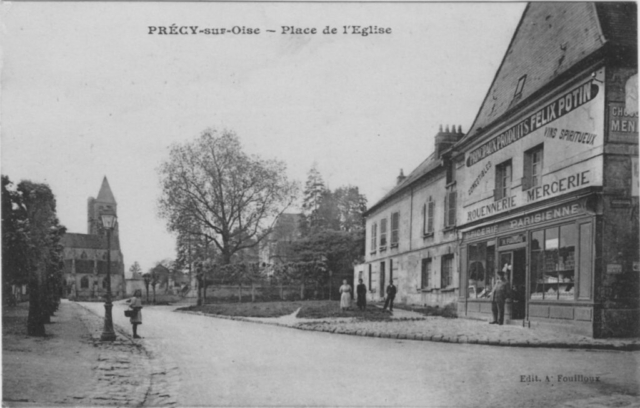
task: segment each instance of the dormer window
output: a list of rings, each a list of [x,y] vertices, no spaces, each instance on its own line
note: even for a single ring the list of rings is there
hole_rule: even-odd
[[[522,96],[522,92],[525,84],[527,75],[523,75],[518,81],[514,96],[514,99],[517,99],[521,97]]]

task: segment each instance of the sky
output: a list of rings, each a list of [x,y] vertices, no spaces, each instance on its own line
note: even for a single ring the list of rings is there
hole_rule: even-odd
[[[16,183],[25,179],[49,184],[56,196],[58,217],[70,232],[86,233],[86,198],[97,196],[103,177],[107,177],[118,204],[119,229],[126,270],[137,260],[145,271],[161,260],[175,257],[175,238],[158,215],[159,181],[157,168],[168,156],[169,145],[191,141],[207,128],[235,130],[248,153],[286,162],[288,177],[303,184],[314,162],[329,188],[356,185],[372,205],[393,187],[401,168],[407,175],[433,151],[434,137],[441,125],[461,125],[464,133],[471,126],[525,8],[523,3],[208,3],[4,2],[2,8],[3,35],[1,124],[1,171]],[[200,30],[239,27],[260,29],[260,34],[201,35]],[[343,34],[344,26],[375,26],[391,33],[367,35]],[[149,28],[151,27],[197,27],[198,34],[161,35]],[[283,34],[283,26],[301,29],[316,28],[317,34]],[[326,26],[337,29],[338,34],[321,34]]]

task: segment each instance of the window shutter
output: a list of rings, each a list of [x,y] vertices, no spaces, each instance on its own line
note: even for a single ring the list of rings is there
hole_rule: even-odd
[[[521,180],[522,188],[523,191],[531,188],[532,182],[531,183],[532,171],[532,153],[528,152],[524,154],[523,176]]]
[[[450,225],[449,222],[448,212],[449,206],[449,194],[447,194],[445,195],[444,204],[444,209],[445,215],[444,217],[445,227],[447,227]]]
[[[455,191],[451,191],[449,195],[449,201],[448,214],[449,222],[448,226],[454,226],[456,222],[456,200],[457,192]]]
[[[426,210],[427,204],[424,204],[422,208],[422,222],[423,220],[422,229],[423,235],[427,233],[428,229],[427,218],[427,212]]]
[[[428,205],[428,221],[427,232],[431,233],[434,229],[433,222],[434,224],[434,215],[435,203],[434,201],[430,201]]]

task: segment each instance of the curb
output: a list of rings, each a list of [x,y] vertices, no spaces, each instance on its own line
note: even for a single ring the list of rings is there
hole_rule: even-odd
[[[289,325],[276,322],[269,322],[253,320],[249,318],[205,313],[184,310],[176,310],[174,312],[205,316],[222,319],[269,325],[289,328],[291,329],[367,337],[385,338],[415,341],[425,341],[460,344],[465,344],[508,347],[535,348],[576,349],[628,351],[640,351],[640,341],[631,343],[619,341],[614,344],[582,343],[564,343],[551,340],[535,342],[492,339],[486,339],[470,338],[465,335],[461,337],[453,336],[447,336],[440,334],[408,334],[386,333],[371,331],[333,328],[321,328],[309,326],[293,325]]]

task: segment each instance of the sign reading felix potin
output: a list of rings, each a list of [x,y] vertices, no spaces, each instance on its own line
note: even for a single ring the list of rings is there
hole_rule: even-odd
[[[602,157],[604,122],[604,67],[569,89],[558,93],[547,102],[507,124],[492,137],[467,153],[465,177],[461,181],[463,215],[464,222],[472,222],[508,211],[516,210],[522,206],[588,187],[602,185]],[[532,177],[531,157],[530,153],[534,148],[543,150],[536,157],[536,183],[524,183]],[[501,173],[500,181],[506,185],[497,186],[497,172],[504,172],[505,165],[509,168],[508,177]]]
[[[469,153],[466,162],[469,168],[481,160],[528,135],[538,129],[549,124],[585,104],[592,101],[598,94],[600,88],[592,81],[578,87],[563,95],[536,112]]]

